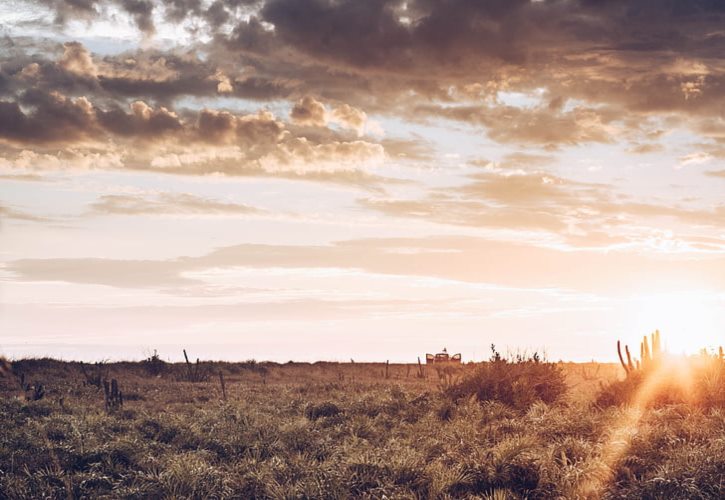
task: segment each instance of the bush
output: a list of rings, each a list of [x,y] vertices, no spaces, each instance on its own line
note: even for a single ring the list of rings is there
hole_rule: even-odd
[[[557,364],[541,360],[536,353],[532,357],[517,356],[513,361],[502,358],[492,345],[493,355],[489,361],[482,364],[460,382],[450,387],[444,392],[456,402],[474,396],[479,401],[498,401],[518,410],[526,410],[538,400],[548,404],[558,401],[567,391],[565,375]]]
[[[600,383],[600,387],[595,399],[595,405],[600,408],[607,408],[615,406],[621,406],[627,404],[632,400],[641,381],[641,377],[631,376],[622,380],[618,380],[605,384]]]
[[[152,376],[159,376],[167,371],[167,363],[161,359],[157,351],[154,350],[153,354],[143,361],[142,364],[147,373]]]
[[[317,405],[309,405],[305,410],[305,416],[310,420],[317,420],[323,417],[330,417],[335,416],[342,413],[342,411],[338,406],[333,403],[327,402]]]

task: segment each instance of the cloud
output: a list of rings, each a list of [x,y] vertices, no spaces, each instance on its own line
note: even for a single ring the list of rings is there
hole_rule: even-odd
[[[180,117],[174,112],[164,107],[153,108],[143,101],[135,101],[130,104],[130,114],[119,108],[104,110],[96,110],[96,116],[100,125],[108,132],[123,137],[138,137],[144,140],[149,140],[162,135],[180,131],[184,128]]]
[[[532,144],[554,149],[562,145],[576,145],[590,142],[607,143],[614,142],[623,124],[617,123],[621,117],[614,111],[581,107],[577,107],[569,111],[553,111],[547,106],[528,107],[502,106],[446,106],[424,105],[415,109],[414,114],[426,117],[442,117],[485,127],[489,136],[496,141],[504,143]]]
[[[33,214],[7,206],[0,204],[0,223],[3,219],[10,220],[16,220],[30,222],[47,222],[52,220],[52,219],[40,216]]]
[[[121,9],[130,16],[141,31],[147,34],[151,34],[155,31],[153,20],[154,3],[150,0],[48,0],[45,4],[54,9],[56,16],[56,22],[60,24],[66,23],[70,18],[81,17],[89,20],[98,17],[100,13],[105,12],[104,6],[112,5]]]
[[[347,104],[343,103],[329,110],[323,103],[310,96],[306,96],[295,103],[290,113],[290,118],[297,124],[305,126],[324,127],[331,123],[337,124],[343,128],[353,130],[357,133],[358,137],[364,135],[367,122],[367,114],[361,110]]]
[[[27,149],[22,149],[15,154],[5,153],[0,159],[0,167],[13,171],[31,172],[40,171],[48,171],[68,169],[118,169],[123,168],[123,156],[117,152],[91,149],[81,150],[70,148],[66,148],[58,153],[40,153]],[[13,177],[24,175],[34,178],[40,178],[37,174],[31,173],[13,175]]]
[[[225,94],[232,93],[234,89],[232,82],[228,76],[224,74],[224,72],[218,69],[214,76],[218,83],[217,86],[217,91],[221,94]]]
[[[259,210],[247,205],[200,197],[187,193],[161,193],[154,197],[149,197],[133,195],[106,195],[102,196],[90,206],[92,213],[107,215],[146,215],[163,214],[194,215],[243,215],[259,213]]]
[[[239,142],[246,145],[260,147],[270,143],[276,143],[283,138],[285,131],[285,125],[276,119],[272,113],[266,111],[240,116],[224,111],[219,111],[204,109],[199,112],[195,127],[200,138],[211,143],[221,144]]]
[[[359,137],[364,134],[367,118],[366,113],[359,109],[353,107],[344,103],[341,105],[336,107],[331,111],[330,116],[331,121],[338,124],[343,127],[356,131]]]
[[[480,228],[497,231],[509,231],[529,241],[537,242],[543,239],[569,249],[591,248],[610,249],[621,247],[637,247],[659,253],[664,239],[670,241],[668,251],[693,251],[701,246],[697,241],[701,236],[719,230],[725,219],[725,205],[721,204],[707,207],[685,206],[678,203],[665,204],[660,200],[648,200],[617,192],[613,185],[581,182],[561,177],[540,169],[514,170],[488,162],[484,169],[467,176],[468,182],[459,186],[431,189],[422,197],[401,198],[388,195],[357,200],[362,206],[392,217],[417,219],[449,226]],[[707,250],[722,251],[722,241],[720,245],[709,245]]]
[[[443,195],[437,195],[423,200],[367,199],[359,200],[362,206],[378,211],[389,216],[419,219],[446,225],[474,227],[482,227],[494,229],[527,230],[559,232],[567,228],[566,223],[559,214],[540,210],[535,211],[514,207],[497,207],[485,202],[470,200],[459,200]]]
[[[68,143],[79,142],[93,135],[96,127],[94,109],[89,100],[84,97],[70,98],[58,93],[45,93],[31,90],[24,93],[19,102],[9,101],[0,101],[0,140],[4,139],[19,143],[38,144],[58,142]],[[34,110],[28,113],[21,108],[20,103]]]
[[[365,173],[350,176],[350,171],[367,170],[382,165],[386,158],[384,146],[376,142],[352,139],[330,129],[324,129],[324,133],[310,134],[286,124],[265,110],[247,114],[237,114],[222,110],[208,109],[175,111],[163,106],[153,106],[144,101],[132,101],[124,108],[114,104],[104,108],[82,96],[73,98],[57,93],[48,93],[38,90],[27,90],[17,102],[0,100],[0,142],[6,146],[0,165],[12,169],[104,168],[146,170],[177,174],[204,175],[209,174],[283,176],[329,182],[352,183],[368,188],[384,182],[384,178]]]
[[[57,63],[29,54],[20,68],[17,53],[0,62],[10,88],[32,80],[40,90],[61,92],[72,97],[96,94],[125,107],[124,96],[173,109],[174,101],[189,96],[225,96],[258,100],[283,99],[295,102],[292,119],[310,126],[336,125],[362,136],[368,128],[367,113],[381,113],[410,117],[414,110],[426,117],[441,116],[482,127],[497,142],[557,148],[591,142],[606,144],[622,137],[641,144],[649,119],[655,114],[698,118],[679,121],[681,125],[701,130],[700,119],[714,118],[725,89],[725,70],[717,61],[725,46],[716,20],[723,10],[711,1],[698,0],[685,7],[657,7],[649,0],[627,2],[551,1],[478,2],[423,0],[402,3],[385,1],[271,0],[257,2],[178,0],[72,0],[57,0],[51,3],[62,21],[72,15],[105,19],[117,8],[130,17],[149,35],[156,20],[209,39],[186,48],[152,49],[104,56],[92,55],[76,42],[67,42]],[[503,93],[516,92],[539,103],[524,107],[507,105]],[[650,152],[657,146],[633,145],[632,152]]]
[[[717,256],[706,260],[691,258],[691,254],[675,255],[654,255],[626,249],[609,252],[562,250],[527,244],[502,242],[479,238],[449,237],[348,240],[319,246],[249,244],[224,247],[199,257],[181,257],[169,260],[60,259],[23,259],[9,262],[5,268],[13,281],[57,281],[84,284],[99,284],[123,288],[155,288],[203,286],[203,280],[191,277],[196,272],[211,269],[236,268],[331,268],[357,270],[376,274],[433,278],[503,286],[605,293],[635,293],[656,284],[660,293],[666,290],[681,290],[683,284],[692,283],[721,290],[725,259]]]
[[[198,282],[180,275],[183,261],[141,261],[133,260],[121,261],[109,259],[26,259],[15,261],[6,269],[22,280],[29,281],[57,281],[84,284],[97,284],[125,288],[138,288],[168,286],[181,286],[193,284]]]
[[[706,163],[713,159],[712,155],[706,152],[695,152],[679,157],[678,159],[679,165],[683,166],[698,165]]]
[[[627,149],[628,152],[636,154],[648,154],[661,152],[665,150],[665,148],[662,144],[656,143],[634,143],[631,147]]]
[[[327,123],[327,111],[324,105],[312,97],[306,96],[293,105],[290,116],[293,121],[302,125],[324,127]]]
[[[64,45],[64,53],[58,64],[65,70],[77,74],[84,77],[96,78],[98,73],[98,69],[92,59],[91,55],[82,44],[75,42],[66,42]],[[32,72],[36,71],[38,67],[37,63],[32,63],[36,66],[32,68]],[[22,70],[25,71],[25,76],[28,76],[27,67]]]
[[[381,145],[362,141],[340,142],[334,142],[322,144],[314,144],[304,138],[295,138],[282,144],[259,160],[263,168],[268,171],[282,170],[305,171],[327,171],[354,170],[366,165],[378,165],[384,161],[385,156],[384,149]]]

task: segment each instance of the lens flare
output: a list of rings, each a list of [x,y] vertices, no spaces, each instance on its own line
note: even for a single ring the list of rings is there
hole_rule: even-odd
[[[694,354],[703,348],[714,348],[722,342],[723,334],[721,326],[723,322],[719,322],[716,313],[722,304],[722,299],[719,295],[702,292],[683,292],[647,295],[635,301],[636,312],[633,324],[635,331],[648,331],[665,327],[666,344],[662,347],[675,354]]]
[[[633,438],[638,432],[646,410],[659,402],[675,400],[690,405],[698,405],[704,402],[699,399],[704,396],[698,389],[697,384],[706,377],[706,373],[713,368],[721,369],[723,361],[722,355],[714,356],[703,354],[690,356],[682,355],[665,354],[661,357],[650,362],[647,370],[641,370],[627,376],[642,377],[628,407],[615,414],[615,419],[608,424],[609,431],[603,443],[601,456],[589,475],[580,482],[578,498],[598,498],[610,485],[618,468],[618,463],[626,454]]]

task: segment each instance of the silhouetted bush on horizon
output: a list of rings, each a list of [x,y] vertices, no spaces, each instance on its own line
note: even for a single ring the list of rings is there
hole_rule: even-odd
[[[498,401],[518,410],[526,410],[535,403],[540,401],[549,404],[559,401],[567,392],[566,377],[559,365],[541,359],[537,353],[530,355],[518,355],[508,359],[501,356],[492,344],[492,355],[489,361],[476,366],[473,371],[463,376],[461,381],[452,385],[446,389],[445,393],[455,401],[460,401],[473,396],[479,401]]]

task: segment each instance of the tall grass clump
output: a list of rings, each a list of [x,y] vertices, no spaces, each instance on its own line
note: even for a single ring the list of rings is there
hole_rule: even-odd
[[[492,344],[492,355],[489,361],[482,363],[459,382],[451,386],[444,392],[456,402],[473,397],[479,401],[498,401],[518,410],[524,411],[539,401],[550,404],[560,400],[566,393],[567,387],[565,374],[557,364],[545,361],[536,353],[530,356],[520,354],[508,359],[500,355]]]

